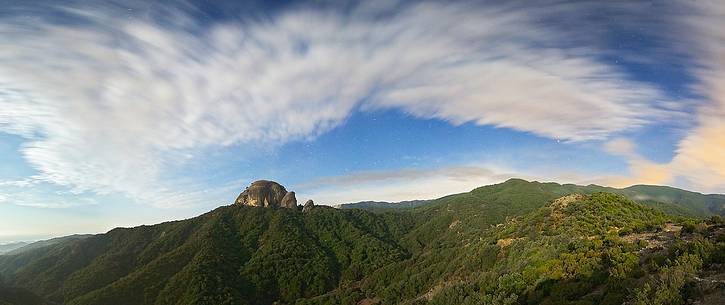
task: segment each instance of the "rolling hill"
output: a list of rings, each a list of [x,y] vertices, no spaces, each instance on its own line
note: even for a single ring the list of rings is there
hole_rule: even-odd
[[[643,185],[637,185],[619,189],[594,185],[583,186],[571,184],[567,184],[532,182],[520,179],[511,179],[503,183],[490,186],[485,186],[466,193],[447,196],[436,200],[424,200],[406,201],[398,203],[368,201],[364,202],[341,204],[340,208],[380,209],[399,208],[412,208],[454,200],[469,200],[465,198],[487,196],[490,200],[493,193],[497,193],[504,198],[510,195],[504,194],[508,191],[515,191],[517,197],[530,196],[542,200],[573,193],[591,194],[597,192],[606,192],[620,194],[638,202],[658,208],[671,214],[683,216],[705,217],[714,214],[725,216],[725,195],[717,194],[704,194],[665,186]],[[524,189],[524,193],[518,192]]]

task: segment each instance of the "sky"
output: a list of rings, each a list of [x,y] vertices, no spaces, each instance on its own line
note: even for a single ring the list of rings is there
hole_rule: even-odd
[[[298,200],[330,205],[367,200],[394,201],[435,198],[516,177],[532,180],[625,187],[636,184],[667,185],[705,193],[725,193],[725,3],[720,0],[676,1],[317,1],[24,1],[0,0],[0,242],[38,239],[77,233],[100,233],[118,226],[132,226],[192,217],[231,202],[252,180],[272,179],[297,192]]]

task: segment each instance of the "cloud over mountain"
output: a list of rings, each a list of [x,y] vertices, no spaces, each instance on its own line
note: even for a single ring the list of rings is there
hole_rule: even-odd
[[[295,8],[267,18],[205,23],[191,18],[186,12],[169,9],[169,17],[161,21],[141,14],[128,18],[100,9],[62,9],[63,19],[2,16],[0,34],[0,130],[25,137],[27,141],[21,149],[25,159],[38,173],[35,179],[72,188],[77,192],[122,193],[140,201],[157,202],[165,197],[192,202],[201,191],[162,179],[167,171],[189,161],[187,156],[207,147],[232,146],[255,142],[278,146],[291,140],[313,138],[343,123],[352,112],[376,109],[397,109],[417,117],[509,128],[547,137],[572,141],[603,139],[614,133],[638,127],[668,116],[658,103],[665,98],[650,84],[633,81],[617,67],[603,62],[598,49],[572,45],[569,36],[537,23],[539,13],[534,9],[514,10],[504,6],[481,7],[465,4],[422,3],[391,12],[387,8],[317,11]],[[698,143],[697,136],[682,143]]]

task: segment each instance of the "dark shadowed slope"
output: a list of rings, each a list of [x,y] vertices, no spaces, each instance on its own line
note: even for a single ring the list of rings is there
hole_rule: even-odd
[[[11,287],[7,287],[0,283],[0,305],[51,305],[40,297],[29,291],[27,289]]]

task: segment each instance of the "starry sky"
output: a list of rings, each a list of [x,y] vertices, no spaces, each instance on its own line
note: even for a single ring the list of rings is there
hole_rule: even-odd
[[[435,198],[516,177],[533,180],[624,187],[636,184],[668,185],[706,193],[725,193],[725,3],[721,0],[675,1],[312,1],[24,1],[0,0],[0,242],[37,239],[76,233],[99,233],[118,226],[132,226],[191,217],[232,201],[252,180],[272,179],[297,192],[298,200],[314,199],[320,205],[367,200],[394,201]]]

